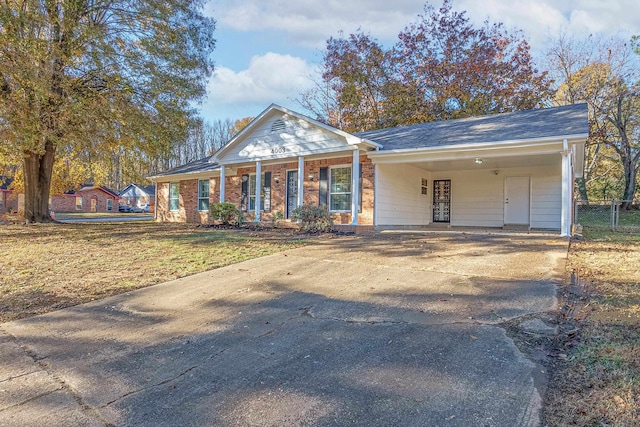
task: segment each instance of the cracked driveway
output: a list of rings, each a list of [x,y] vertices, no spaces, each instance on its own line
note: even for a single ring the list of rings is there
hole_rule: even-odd
[[[538,380],[540,369],[520,352],[500,324],[505,321],[555,309],[555,293],[567,252],[567,241],[545,234],[451,233],[384,233],[373,235],[320,240],[305,247],[249,261],[110,298],[32,318],[0,325],[0,425],[124,426],[537,426],[541,401]]]

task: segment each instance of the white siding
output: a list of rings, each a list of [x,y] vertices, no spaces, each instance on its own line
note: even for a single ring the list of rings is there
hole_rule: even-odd
[[[350,150],[345,139],[333,133],[302,120],[292,117],[273,114],[275,115],[266,119],[262,125],[255,129],[220,159],[225,163],[240,163],[248,161],[262,161],[276,159],[281,159],[314,154]],[[271,127],[274,121],[279,119],[283,120],[286,128],[272,131]]]
[[[452,189],[451,226],[473,226],[502,227],[504,223],[504,184],[506,176],[529,176],[531,181],[530,228],[560,229],[561,195],[561,176],[557,168],[549,167],[524,167],[499,170],[496,176],[492,170],[462,171],[456,171],[449,173],[434,173],[433,179],[452,179]]]
[[[431,188],[426,196],[421,194],[421,183],[423,178],[428,179],[431,186],[430,172],[410,165],[377,165],[376,180],[376,225],[381,226],[393,225],[412,226],[421,226],[429,224],[430,212]]]
[[[379,164],[377,173],[376,214],[376,225],[425,225],[431,223],[431,209],[433,185],[434,180],[447,179],[451,180],[451,226],[500,227],[504,226],[504,198],[505,180],[507,176],[529,176],[531,181],[530,223],[531,228],[560,229],[561,199],[561,176],[557,167],[529,167],[501,169],[496,176],[495,171],[486,169],[443,172],[431,172],[409,165],[391,165]],[[428,178],[429,190],[427,196],[420,195],[421,178]]]
[[[552,168],[546,169],[539,169],[532,179],[531,223],[531,228],[556,229],[560,229],[561,225],[561,216],[562,198],[561,196],[562,184],[560,171]]]
[[[490,170],[480,170],[441,172],[432,174],[434,180],[445,179],[451,179],[451,213],[450,222],[452,226],[503,227],[503,201],[504,175],[500,174],[496,175]]]

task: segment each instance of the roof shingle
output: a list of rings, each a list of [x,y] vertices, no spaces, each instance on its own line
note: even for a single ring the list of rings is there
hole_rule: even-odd
[[[383,145],[380,151],[403,149],[409,149],[477,143],[482,143],[584,134],[588,134],[588,111],[586,103],[559,107],[473,117],[461,119],[426,123],[357,133],[354,135]]]

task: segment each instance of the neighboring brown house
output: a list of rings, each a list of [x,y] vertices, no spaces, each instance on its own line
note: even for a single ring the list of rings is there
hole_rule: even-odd
[[[0,214],[5,214],[3,213],[17,211],[18,207],[18,195],[9,188],[13,181],[13,178],[2,176],[0,176]]]
[[[116,193],[104,186],[89,186],[84,187],[77,191],[63,194],[52,195],[50,198],[50,210],[54,212],[68,213],[77,212],[101,212],[105,213],[118,212],[119,197]]]

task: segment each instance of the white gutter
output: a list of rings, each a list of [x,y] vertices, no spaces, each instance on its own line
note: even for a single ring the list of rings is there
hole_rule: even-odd
[[[394,155],[400,155],[413,156],[417,154],[431,154],[441,152],[449,153],[473,150],[495,150],[509,148],[517,148],[538,147],[546,145],[560,145],[564,139],[579,142],[585,141],[589,134],[575,134],[577,135],[547,137],[543,138],[528,139],[485,142],[460,144],[429,147],[420,147],[401,149],[375,151],[366,153],[370,158]]]

